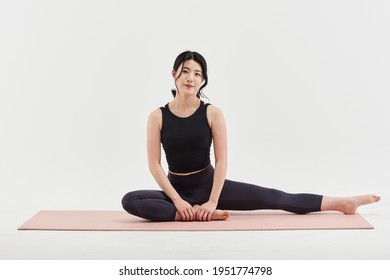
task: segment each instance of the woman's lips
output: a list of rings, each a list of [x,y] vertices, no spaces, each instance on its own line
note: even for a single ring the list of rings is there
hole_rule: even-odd
[[[193,87],[192,85],[184,85],[185,87],[189,89]]]

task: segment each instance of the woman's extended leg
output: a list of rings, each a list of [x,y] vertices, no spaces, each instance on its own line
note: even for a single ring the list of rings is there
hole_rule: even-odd
[[[330,197],[324,196],[322,202],[321,207],[321,211],[333,210],[342,212],[345,214],[354,214],[357,208],[363,205],[374,203],[379,201],[380,197],[376,195],[369,194],[365,195],[346,197]]]
[[[287,193],[283,191],[271,188],[262,187],[257,185],[239,182],[228,180],[226,180],[222,190],[218,206],[216,206],[220,209],[235,210],[255,210],[266,209],[283,210],[299,214],[303,214],[311,212],[321,211],[321,204],[323,197],[322,195],[303,193],[295,194]]]
[[[364,205],[379,201],[381,197],[374,195],[366,195],[347,197],[331,197],[314,194],[304,193],[293,194],[284,192],[276,189],[267,188],[251,184],[226,180],[221,194],[218,206],[219,209],[238,210],[279,209],[299,214],[303,214],[312,212],[333,210],[334,211],[340,211],[346,214],[354,214],[358,207]]]

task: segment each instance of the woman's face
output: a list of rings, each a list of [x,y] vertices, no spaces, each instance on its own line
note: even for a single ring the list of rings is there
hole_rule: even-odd
[[[178,94],[192,95],[196,95],[201,87],[203,80],[202,68],[200,64],[193,60],[187,60],[179,67],[177,71],[175,70],[172,71],[173,78],[176,80],[176,85],[178,89]]]

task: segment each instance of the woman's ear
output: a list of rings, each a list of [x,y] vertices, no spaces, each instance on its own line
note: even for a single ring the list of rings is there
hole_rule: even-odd
[[[172,76],[175,80],[176,78],[177,71],[176,70],[172,70]]]

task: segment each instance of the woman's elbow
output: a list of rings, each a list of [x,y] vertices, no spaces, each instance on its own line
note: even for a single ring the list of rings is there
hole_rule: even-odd
[[[148,163],[149,171],[153,174],[154,174],[156,170],[160,168],[161,166],[162,165],[158,162],[150,162]]]
[[[227,168],[227,159],[225,158],[220,158],[222,159],[217,159],[216,158],[215,163],[216,167],[218,165],[220,167]]]

